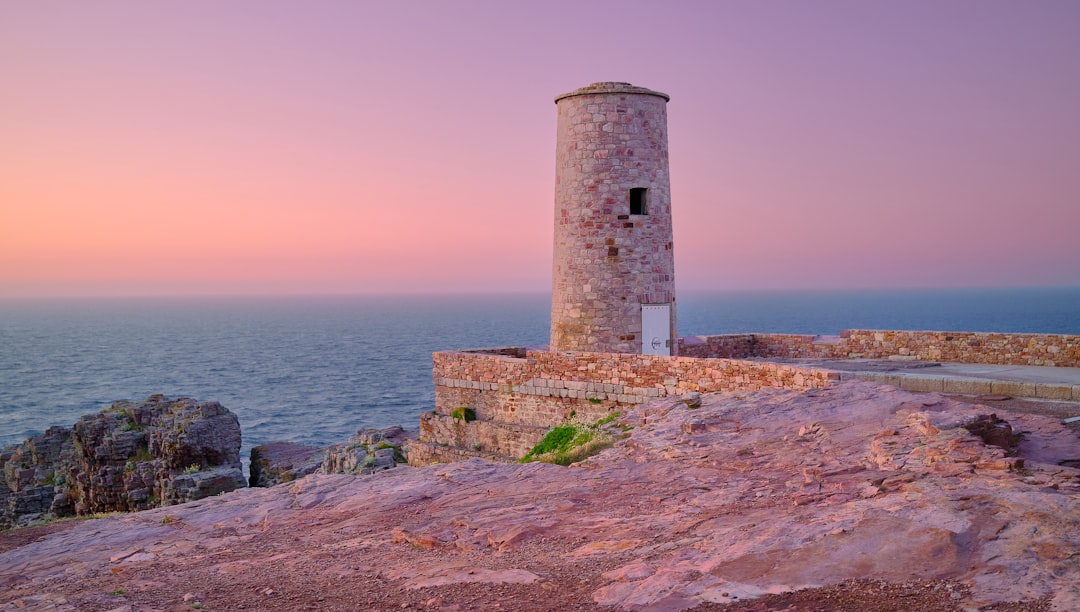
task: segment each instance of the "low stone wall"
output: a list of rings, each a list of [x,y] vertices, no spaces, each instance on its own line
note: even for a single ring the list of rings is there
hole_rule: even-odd
[[[515,347],[435,353],[433,373],[436,390],[436,410],[422,417],[420,442],[414,444],[409,462],[415,465],[477,457],[501,460],[516,460],[540,440],[546,430],[573,417],[589,422],[654,398],[677,396],[690,392],[734,391],[767,388],[805,389],[826,386],[835,375],[823,371],[748,360],[752,358],[896,359],[970,363],[1080,367],[1080,336],[1072,335],[907,331],[846,330],[835,336],[780,334],[736,334],[681,338],[678,357],[538,350]],[[453,419],[454,408],[471,408],[476,420]]]
[[[535,445],[548,429],[573,417],[592,422],[618,410],[661,397],[679,396],[686,393],[761,389],[766,387],[800,389],[822,387],[829,384],[829,373],[784,365],[713,358],[693,358],[607,353],[561,352],[499,348],[486,351],[435,352],[433,374],[436,390],[435,412],[422,416],[420,443],[428,447],[410,455],[410,463],[418,465],[445,457],[494,455],[509,461],[520,457]],[[470,422],[450,416],[456,408],[470,408],[477,419]]]
[[[844,330],[837,336],[792,335],[784,334],[738,334],[680,338],[680,355],[702,358],[836,358],[903,359],[965,363],[1070,367],[1080,367],[1080,335],[962,332],[853,330]]]
[[[435,441],[439,445],[472,451],[479,456],[488,453],[516,458],[523,456],[542,438],[549,426],[529,426],[490,420],[466,421],[438,413],[428,413],[421,416],[421,441]],[[561,422],[565,419],[559,419],[554,422]]]

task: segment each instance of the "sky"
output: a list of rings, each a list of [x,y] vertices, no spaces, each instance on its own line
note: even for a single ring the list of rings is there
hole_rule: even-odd
[[[667,93],[677,288],[722,290],[1080,285],[1080,1],[743,2],[567,1],[127,1],[69,2],[0,0],[0,297],[122,295],[548,291],[551,283],[556,95],[599,81],[625,81]]]

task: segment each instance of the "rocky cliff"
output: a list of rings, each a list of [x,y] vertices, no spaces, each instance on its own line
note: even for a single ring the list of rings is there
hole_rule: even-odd
[[[313,447],[291,442],[273,442],[253,447],[250,457],[250,487],[266,487],[295,480],[310,474],[369,474],[407,464],[405,459],[409,444],[417,438],[419,432],[406,430],[398,425],[383,429],[361,429],[344,443],[323,447]]]
[[[21,444],[0,449],[0,528],[29,523],[50,516],[58,517],[117,511],[135,511],[194,500],[245,486],[239,456],[241,434],[237,416],[216,402],[199,402],[190,398],[172,399],[156,394],[141,402],[120,401],[96,414],[83,416],[72,428],[53,427]]]
[[[1080,610],[1080,437],[1055,418],[1011,411],[1001,402],[983,404],[853,381],[818,390],[703,394],[700,408],[670,399],[643,404],[615,422],[630,435],[612,448],[570,467],[545,464],[498,464],[477,460],[357,476],[314,474],[280,486],[246,489],[180,506],[0,534],[0,606],[58,609],[171,609],[199,604],[210,609],[282,609],[579,610],[602,608],[635,610],[726,609],[965,610],[985,606],[1000,610]]]

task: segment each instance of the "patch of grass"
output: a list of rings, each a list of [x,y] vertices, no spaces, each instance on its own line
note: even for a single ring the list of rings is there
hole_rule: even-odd
[[[119,588],[109,592],[109,595],[117,596],[121,596],[126,594],[126,589],[122,588]]]
[[[578,427],[572,424],[568,424],[554,428],[545,435],[543,439],[521,460],[526,461],[531,457],[565,449],[569,447],[574,438],[578,436]]]
[[[542,440],[519,461],[523,463],[538,461],[563,465],[568,465],[582,460],[612,446],[615,440],[603,430],[603,425],[612,422],[618,415],[611,415],[592,424],[573,422],[554,428],[547,433]]]
[[[194,463],[183,469],[183,475],[192,475],[202,471],[201,465],[197,463]]]
[[[591,404],[597,405],[602,403],[602,399],[594,397],[589,397],[588,400]]]
[[[452,410],[451,415],[454,419],[466,422],[476,421],[476,416],[475,412],[472,408],[466,407],[457,407]]]
[[[621,416],[619,412],[613,412],[607,416],[600,419],[596,422],[596,426],[602,426],[612,422],[616,419]]]

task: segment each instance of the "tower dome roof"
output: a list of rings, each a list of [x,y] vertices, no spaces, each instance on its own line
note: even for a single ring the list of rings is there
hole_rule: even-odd
[[[622,93],[644,95],[650,95],[660,97],[666,101],[670,101],[670,96],[664,93],[633,85],[626,82],[610,82],[597,82],[570,92],[560,95],[555,98],[556,103],[563,99],[576,96],[599,94],[615,94]]]

